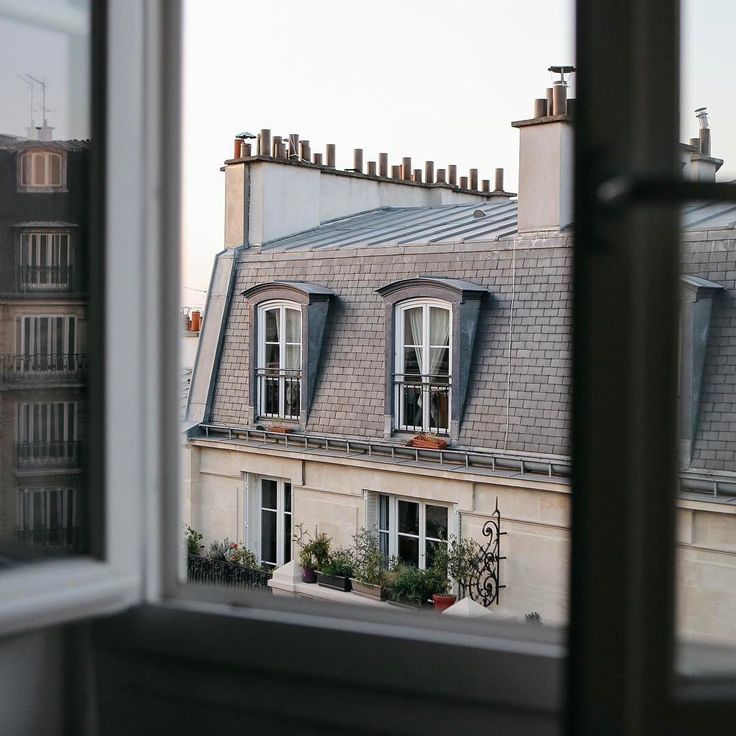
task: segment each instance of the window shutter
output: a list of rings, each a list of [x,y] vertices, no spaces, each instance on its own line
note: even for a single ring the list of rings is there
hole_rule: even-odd
[[[364,527],[373,533],[377,533],[378,527],[378,492],[374,491],[364,490],[365,511],[364,518]]]

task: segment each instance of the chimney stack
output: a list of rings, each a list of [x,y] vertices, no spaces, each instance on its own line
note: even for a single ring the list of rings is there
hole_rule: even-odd
[[[377,176],[377,163],[374,161],[369,161],[368,164],[368,175],[373,176]]]
[[[323,164],[323,154],[319,152],[315,152],[313,156],[313,162],[315,165],[322,166]]]
[[[436,177],[436,181],[438,184],[442,184],[446,183],[446,170],[444,169],[438,169],[437,172]]]
[[[434,182],[434,161],[425,161],[425,179],[426,183],[431,184]]]
[[[336,168],[336,149],[335,144],[326,144],[326,165],[331,168]]]
[[[402,160],[402,176],[403,180],[407,181],[411,181],[412,168],[412,164],[411,157],[403,157]]]
[[[265,156],[271,156],[271,129],[261,129],[258,139],[258,155]]]
[[[478,168],[471,168],[469,171],[469,185],[471,190],[478,191]]]
[[[457,186],[457,165],[448,165],[448,182],[450,186],[455,187]]]
[[[295,133],[290,133],[288,140],[288,159],[299,158],[299,134]]]
[[[354,149],[354,169],[359,173],[363,173],[363,149]]]
[[[512,126],[518,128],[520,133],[519,160],[518,227],[520,232],[559,231],[571,225],[573,220],[573,149],[574,139],[572,122],[568,114],[567,93],[569,76],[576,70],[570,66],[551,66],[549,71],[560,76],[547,91],[546,100],[536,99],[534,105],[534,118],[512,122]],[[503,170],[497,168],[495,178],[495,191],[503,191]]]
[[[307,140],[302,140],[300,143],[300,158],[304,161],[308,162],[311,161],[311,151],[310,142]]]
[[[496,168],[495,170],[494,191],[501,192],[499,191],[504,191],[504,168]]]
[[[684,153],[684,162],[683,175],[689,179],[704,182],[715,182],[717,172],[723,164],[722,159],[714,158],[711,154],[711,131],[709,125],[707,107],[695,109],[695,114],[699,124],[699,137],[690,139],[690,144],[695,150]]]
[[[379,153],[379,176],[388,178],[388,153]]]

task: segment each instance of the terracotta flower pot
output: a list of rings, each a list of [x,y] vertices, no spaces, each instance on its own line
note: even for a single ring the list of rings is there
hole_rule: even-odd
[[[279,425],[273,425],[268,428],[268,432],[276,433],[280,433],[285,434],[290,433],[293,431],[291,427],[287,426]]]
[[[445,449],[448,444],[447,440],[435,436],[427,435],[417,435],[411,440],[411,444],[413,447],[427,449]]]
[[[433,594],[432,598],[435,610],[439,613],[441,613],[455,603],[458,598],[454,595]]]

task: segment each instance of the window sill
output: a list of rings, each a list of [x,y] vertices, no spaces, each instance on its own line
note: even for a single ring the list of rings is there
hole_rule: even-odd
[[[76,558],[20,565],[0,573],[0,635],[14,634],[43,627],[58,625],[83,618],[120,612],[141,600],[141,581],[137,575],[117,573],[109,564],[88,558]]]

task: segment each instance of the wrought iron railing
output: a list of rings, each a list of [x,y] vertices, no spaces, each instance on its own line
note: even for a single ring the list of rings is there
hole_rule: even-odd
[[[81,445],[80,441],[54,441],[50,442],[20,442],[16,444],[17,467],[28,468],[39,468],[63,466],[74,466],[79,464]]]
[[[18,265],[17,270],[18,285],[21,290],[40,291],[47,291],[68,290],[72,282],[73,267],[69,265],[61,266]]]
[[[451,389],[452,384],[451,377],[447,375],[405,374],[396,373],[393,378],[396,395],[396,405],[397,429],[416,432],[426,431],[441,434],[449,433]]]
[[[258,388],[258,398],[259,416],[269,418],[275,418],[295,420],[300,417],[301,389],[302,370],[296,369],[256,368],[256,377]]]
[[[483,544],[474,543],[477,549],[472,561],[472,569],[467,581],[459,587],[459,599],[468,597],[486,607],[500,603],[500,589],[507,587],[501,583],[500,566],[501,561],[507,558],[501,554],[501,537],[507,533],[501,530],[501,516],[496,497],[496,506],[491,518],[484,523],[481,534],[488,540]]]
[[[6,355],[0,356],[0,381],[27,381],[53,379],[58,380],[83,380],[87,373],[87,354],[75,353],[38,353],[36,354]]]
[[[50,548],[62,548],[67,551],[74,551],[78,549],[80,545],[80,531],[78,527],[61,527],[57,528],[44,528],[20,530],[17,531],[17,538],[22,542]]]
[[[189,554],[187,558],[187,577],[189,582],[213,585],[223,585],[255,590],[269,590],[267,583],[272,577],[272,572],[250,568],[236,564]]]

